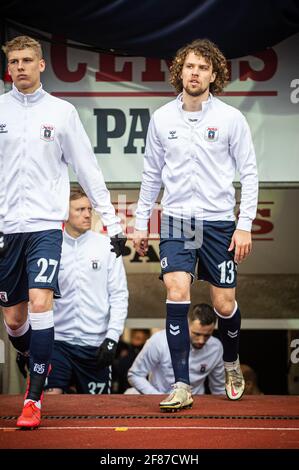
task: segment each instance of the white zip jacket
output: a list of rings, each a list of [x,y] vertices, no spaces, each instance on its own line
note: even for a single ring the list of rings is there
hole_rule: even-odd
[[[21,94],[14,85],[12,91],[0,96],[0,162],[2,159],[5,176],[7,208],[4,220],[4,233],[30,232],[51,229],[61,229],[62,221],[68,219],[69,197],[69,187],[68,164],[72,167],[95,210],[99,213],[111,236],[122,231],[102,175],[87,135],[83,127],[76,110],[72,104],[52,96],[43,90],[42,86],[32,94]]]
[[[118,341],[123,331],[128,307],[128,293],[126,275],[123,263],[122,257],[116,258],[115,254],[110,251],[111,247],[109,237],[89,230],[77,238],[72,238],[65,230],[63,236],[62,254],[59,275],[59,285],[61,292],[61,298],[54,301],[54,313],[55,339],[81,345],[99,346],[106,337]]]
[[[4,226],[4,219],[6,212],[6,206],[5,187],[5,182],[3,166],[3,159],[1,155],[0,156],[0,232],[3,232]],[[0,135],[1,133],[1,126],[0,128]]]
[[[128,382],[139,392],[143,394],[155,394],[168,393],[171,391],[171,387],[175,382],[170,353],[167,341],[166,330],[164,329],[152,335],[136,358],[132,366],[128,372]],[[221,342],[216,338],[212,336],[205,344],[201,350],[190,347],[189,364],[190,383],[193,394],[205,394],[204,385],[206,377],[208,377],[209,387],[212,394],[225,394],[225,380],[224,365],[222,357],[223,353],[223,348]]]
[[[234,220],[235,192],[233,185],[236,169],[239,173],[242,187],[241,196],[240,213],[237,225],[238,229],[250,231],[257,207],[258,183],[256,161],[250,130],[245,118],[237,109],[210,95],[207,101],[202,103],[202,111],[198,114],[199,118],[196,124],[191,123],[183,110],[182,94],[176,99],[161,107],[153,113],[148,130],[141,189],[136,214],[135,228],[146,231],[148,221],[162,184],[164,185],[164,194],[161,202],[164,214],[185,218],[192,216],[202,220],[217,221]]]

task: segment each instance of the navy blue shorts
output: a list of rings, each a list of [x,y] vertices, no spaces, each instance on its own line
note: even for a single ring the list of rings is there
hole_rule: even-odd
[[[102,369],[98,369],[96,363],[96,353],[98,347],[73,345],[67,342],[61,341],[54,341],[54,346],[51,361],[52,370],[48,377],[45,388],[61,388],[66,394],[71,385],[75,385],[77,393],[86,394],[108,394],[111,390],[111,379],[112,375],[111,366]]]
[[[191,274],[193,280],[197,266],[197,275],[198,279],[207,281],[216,287],[231,288],[236,287],[237,265],[234,261],[234,251],[228,251],[232,236],[236,228],[234,221],[201,221],[192,219],[188,221],[174,218],[166,216],[162,216],[160,240],[161,280],[163,275],[169,272],[183,271]]]
[[[7,241],[8,248],[4,256],[0,258],[0,305],[4,307],[12,306],[24,301],[29,301],[29,294],[28,290],[32,288],[45,288],[53,290],[55,297],[60,297],[60,293],[58,285],[58,277],[61,254],[62,238],[62,231],[53,229],[44,231],[9,234],[4,235]]]

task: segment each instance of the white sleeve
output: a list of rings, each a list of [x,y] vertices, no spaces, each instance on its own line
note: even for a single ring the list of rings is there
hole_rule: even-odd
[[[256,215],[258,196],[258,182],[256,158],[249,126],[244,116],[240,113],[234,123],[234,127],[230,139],[230,152],[236,162],[236,166],[240,176],[241,188],[241,195],[240,212],[237,225],[237,228],[246,231],[251,231],[252,223]]]
[[[104,224],[107,228],[110,237],[122,231],[119,218],[115,216],[115,211],[110,199],[110,194],[103,179],[103,175],[92,149],[91,144],[75,108],[73,107],[67,120],[65,133],[62,137],[62,143],[63,157],[67,163],[71,165],[77,176],[78,180],[91,202],[93,207],[100,215]]]
[[[128,380],[131,386],[136,388],[141,394],[160,394],[161,392],[151,385],[147,378],[150,373],[155,366],[160,362],[159,354],[159,350],[158,346],[155,341],[155,334],[147,341],[142,349],[136,358],[128,372]]]
[[[142,177],[142,181],[138,203],[135,215],[136,215],[135,228],[139,230],[147,230],[147,225],[160,190],[162,181],[162,169],[164,165],[164,152],[155,127],[154,116],[152,116],[148,129],[144,159],[144,167]]]
[[[108,287],[110,311],[110,317],[106,337],[118,342],[121,334],[123,333],[125,321],[127,317],[128,309],[128,297],[127,280],[123,262],[122,255],[116,258],[115,253],[110,252],[109,256],[108,277]]]
[[[5,174],[4,167],[4,160],[3,156],[0,156],[0,231],[3,232],[4,220],[7,211],[6,190]]]
[[[225,374],[223,358],[223,348],[221,344],[219,344],[219,351],[218,353],[216,362],[214,367],[208,376],[209,387],[210,389],[211,394],[218,395],[226,394],[225,393]]]

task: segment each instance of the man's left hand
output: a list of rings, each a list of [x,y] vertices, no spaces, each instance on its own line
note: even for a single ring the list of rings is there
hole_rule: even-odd
[[[127,240],[126,236],[122,233],[120,233],[110,237],[110,244],[111,244],[113,248],[109,251],[116,253],[116,257],[119,257],[120,255],[124,255],[125,251],[125,245]]]
[[[112,364],[114,358],[116,353],[118,343],[112,339],[106,338],[103,342],[99,347],[96,353],[96,359],[98,368],[101,369],[106,367]]]
[[[232,237],[232,238],[228,251],[233,251],[231,250],[235,249],[234,261],[237,263],[240,263],[245,260],[246,257],[250,254],[252,247],[252,243],[251,232],[246,231],[242,230],[236,229]]]

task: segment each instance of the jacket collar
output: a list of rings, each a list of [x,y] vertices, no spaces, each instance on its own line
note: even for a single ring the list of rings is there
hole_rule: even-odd
[[[202,102],[202,110],[204,110],[208,105],[209,107],[214,99],[213,95],[210,93],[208,98],[207,100]],[[181,112],[183,108],[183,103],[182,96],[183,98],[183,93],[180,93],[177,97],[176,99],[178,108]]]
[[[69,245],[73,245],[83,243],[87,236],[90,231],[90,230],[87,231],[78,237],[76,238],[73,237],[67,233],[66,229],[64,229],[63,233],[64,241],[68,243]]]
[[[11,92],[12,96],[16,99],[23,104],[33,104],[37,102],[42,99],[45,95],[46,93],[43,89],[42,84],[40,84],[40,86],[34,93],[28,94],[24,94],[18,90],[14,83]]]

